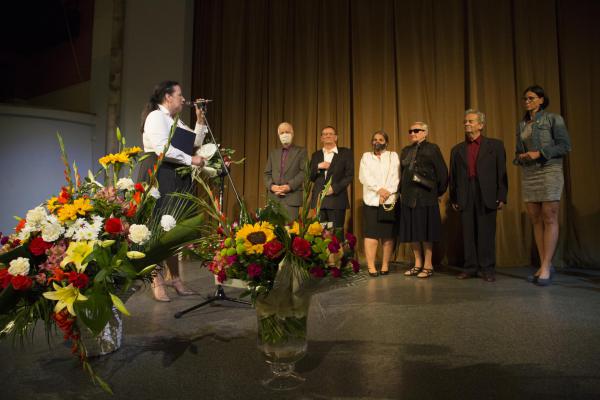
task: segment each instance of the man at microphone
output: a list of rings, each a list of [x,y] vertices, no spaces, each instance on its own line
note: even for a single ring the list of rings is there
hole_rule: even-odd
[[[292,125],[287,122],[283,122],[278,125],[277,131],[278,139],[281,145],[270,152],[264,172],[264,182],[268,193],[268,197],[280,202],[285,208],[291,220],[297,219],[299,212],[299,208],[302,203],[304,172],[305,166],[307,159],[307,152],[305,148],[294,145],[293,142],[294,133]]]

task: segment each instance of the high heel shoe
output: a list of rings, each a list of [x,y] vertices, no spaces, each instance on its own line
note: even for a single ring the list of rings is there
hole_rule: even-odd
[[[549,277],[545,279],[541,278],[538,277],[535,283],[538,286],[542,286],[542,287],[546,286],[550,286],[552,283],[554,272],[555,272],[554,267],[551,266],[550,268]]]
[[[527,281],[531,283],[537,283],[540,276],[533,274],[527,276]],[[550,279],[552,279],[555,272],[555,269],[552,265],[550,268]]]
[[[381,275],[388,275],[390,273],[389,269],[383,270],[385,269],[381,269],[380,274]]]
[[[172,280],[164,283],[166,284],[166,285],[174,288],[179,296],[187,296],[196,294],[196,292],[185,287],[182,280],[180,278],[176,278]]]
[[[166,285],[163,278],[159,273],[153,280],[151,285],[154,299],[160,302],[169,302],[171,301],[167,294],[166,289]]]

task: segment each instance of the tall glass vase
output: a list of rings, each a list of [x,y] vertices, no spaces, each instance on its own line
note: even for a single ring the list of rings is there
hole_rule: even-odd
[[[307,351],[307,324],[310,301],[310,294],[298,295],[291,292],[284,295],[280,293],[272,293],[266,296],[258,297],[255,303],[258,323],[258,348],[264,355],[271,371],[270,376],[262,382],[265,386],[275,390],[288,390],[296,388],[306,380],[295,371],[295,363],[304,357]]]
[[[109,354],[117,350],[121,347],[122,340],[123,326],[122,320],[119,312],[114,306],[112,309],[112,315],[106,325],[99,334],[95,335],[87,328],[83,327],[81,330],[81,339],[85,346],[87,357],[96,357]]]

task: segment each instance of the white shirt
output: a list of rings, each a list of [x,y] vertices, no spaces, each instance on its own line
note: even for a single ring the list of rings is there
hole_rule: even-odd
[[[150,112],[146,118],[144,125],[143,140],[144,152],[153,152],[159,155],[164,152],[174,120],[164,106],[159,105],[157,110]],[[178,164],[191,165],[191,161],[192,157],[184,152],[170,145],[165,154],[165,159]],[[204,125],[196,123],[194,131],[196,135],[195,142],[195,146],[201,146],[208,128]],[[188,130],[191,135],[192,131],[180,118],[177,125],[180,128]]]
[[[395,200],[396,195],[399,183],[399,170],[400,162],[397,152],[384,151],[379,158],[372,152],[368,152],[364,153],[360,161],[359,174],[359,180],[363,186],[363,200],[366,205],[371,206],[379,206],[379,196],[376,192],[383,187],[392,194],[385,202],[385,204],[392,204]]]
[[[338,154],[338,149],[336,145],[335,147],[330,150],[326,150],[325,148],[322,149],[324,156],[324,162],[328,162],[331,163],[334,156],[334,154]],[[327,176],[327,171],[329,170],[325,170],[325,175],[324,173],[325,179]]]

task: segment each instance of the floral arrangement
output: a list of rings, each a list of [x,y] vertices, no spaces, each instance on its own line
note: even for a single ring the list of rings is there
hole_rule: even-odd
[[[315,216],[294,222],[288,225],[282,224],[277,204],[271,201],[264,210],[259,210],[255,216],[249,216],[250,220],[242,224],[236,222],[230,226],[223,226],[219,231],[221,237],[212,260],[208,264],[208,269],[216,276],[218,281],[222,283],[229,279],[238,279],[247,281],[250,296],[254,301],[260,294],[268,294],[273,287],[280,264],[286,258],[313,279],[334,278],[344,278],[359,271],[359,264],[355,256],[356,237],[348,232],[343,240],[331,230],[325,228]]]
[[[3,335],[11,334],[21,339],[31,334],[38,319],[44,322],[48,338],[55,324],[72,345],[72,350],[81,360],[94,381],[110,392],[108,385],[94,373],[87,360],[86,344],[82,339],[83,330],[88,330],[96,336],[101,332],[116,309],[125,315],[129,313],[120,297],[129,289],[134,280],[148,278],[157,263],[197,236],[203,218],[197,215],[183,221],[180,216],[153,214],[154,205],[160,196],[155,175],[162,157],[149,173],[149,182],[135,182],[131,177],[136,164],[144,158],[139,147],[125,147],[125,140],[117,129],[119,152],[99,158],[101,169],[95,175],[90,171],[85,179],[81,179],[75,162],[71,170],[62,139],[58,136],[65,172],[66,184],[56,195],[26,213],[25,218],[19,220],[14,234],[0,237],[0,329]],[[104,185],[95,179],[104,175]]]
[[[200,175],[204,174],[210,180],[221,177],[226,169],[230,168],[231,164],[242,164],[245,159],[233,160],[234,149],[221,147],[221,144],[205,143],[196,151],[195,155],[203,157],[205,160],[205,164],[203,167],[189,166],[179,167],[178,172],[182,175],[192,174],[192,177],[197,180],[202,179]]]

